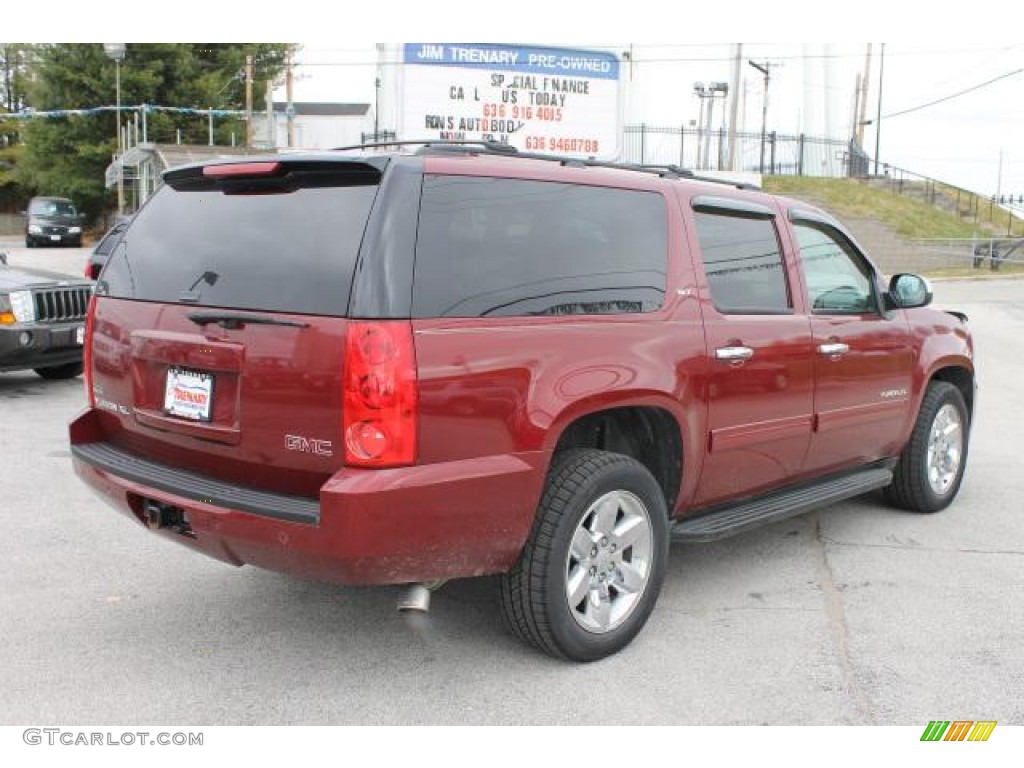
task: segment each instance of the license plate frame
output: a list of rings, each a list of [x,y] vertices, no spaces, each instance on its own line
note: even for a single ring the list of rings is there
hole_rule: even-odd
[[[165,381],[164,414],[198,422],[209,422],[211,418],[215,379],[214,374],[173,366],[168,368]]]

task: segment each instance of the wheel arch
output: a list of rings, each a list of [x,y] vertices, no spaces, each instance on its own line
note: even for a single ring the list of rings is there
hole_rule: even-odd
[[[923,390],[933,381],[941,381],[949,383],[957,387],[961,394],[967,407],[969,421],[973,422],[976,388],[976,383],[973,368],[961,361],[949,360],[938,365],[933,369],[925,383]]]
[[[561,421],[552,446],[552,465],[558,455],[572,449],[591,448],[630,456],[638,461],[651,472],[664,494],[670,517],[679,497],[684,473],[684,431],[677,416],[669,404],[647,401],[606,404],[588,409],[578,410]]]

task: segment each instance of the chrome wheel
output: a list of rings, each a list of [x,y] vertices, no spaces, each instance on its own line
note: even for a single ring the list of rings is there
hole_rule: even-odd
[[[585,512],[574,532],[565,567],[565,595],[571,614],[578,625],[589,632],[599,634],[610,632],[623,624],[638,604],[647,586],[651,574],[654,552],[650,514],[643,502],[633,494],[620,489],[602,495]]]
[[[633,457],[596,449],[570,449],[554,456],[530,535],[515,565],[501,576],[499,593],[504,621],[518,637],[555,657],[587,662],[607,657],[625,648],[642,629],[655,606],[665,574],[669,539],[669,519],[664,492],[651,472]]]
[[[933,420],[928,439],[926,469],[928,481],[932,491],[939,495],[944,495],[949,491],[958,474],[963,451],[963,427],[958,410],[951,404],[947,403],[941,407]]]
[[[970,413],[962,392],[952,383],[935,379],[927,385],[909,440],[902,449],[899,460],[894,470],[892,484],[885,489],[886,498],[896,506],[915,512],[933,513],[948,507],[957,495],[963,478],[969,451]]]

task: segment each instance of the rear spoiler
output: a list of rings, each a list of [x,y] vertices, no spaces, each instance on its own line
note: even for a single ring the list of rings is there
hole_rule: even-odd
[[[294,159],[278,156],[261,157],[248,157],[230,162],[195,164],[165,171],[162,176],[166,184],[177,191],[220,191],[228,193],[287,193],[299,188],[374,185],[379,184],[389,158],[343,158],[322,160]]]

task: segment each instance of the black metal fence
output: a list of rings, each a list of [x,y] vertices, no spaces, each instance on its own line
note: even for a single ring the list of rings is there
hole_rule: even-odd
[[[642,124],[624,127],[621,162],[644,164],[671,164],[695,170],[726,170],[731,169],[768,174],[831,177],[863,176],[869,172],[869,161],[866,155],[854,142],[801,135],[786,135],[776,133],[738,133],[735,138],[735,149],[730,149],[728,132],[723,129],[708,131],[699,128],[650,126]]]
[[[701,128],[653,126],[642,124],[625,126],[620,161],[634,164],[675,165],[697,171],[732,169],[769,175],[856,178],[887,188],[895,194],[914,198],[964,220],[983,225],[986,229],[1009,236],[1024,234],[1024,208],[980,196],[968,190],[885,163],[875,164],[855,141],[776,133],[737,133],[732,149],[726,129],[707,131]]]
[[[985,230],[1008,237],[1024,236],[1024,207],[996,200],[995,196],[986,197],[960,187],[895,166],[883,163],[870,178],[870,183],[884,187],[895,194],[915,199],[954,216],[960,220],[982,225]]]

